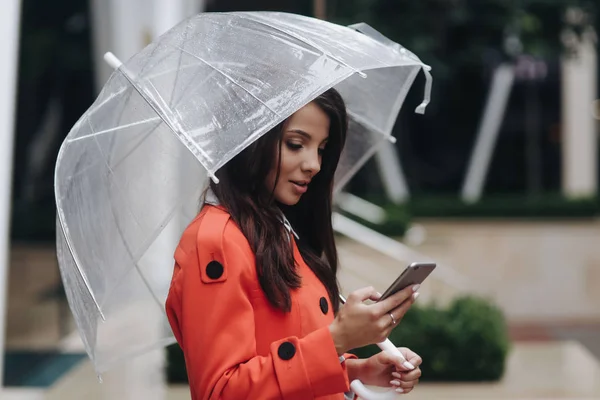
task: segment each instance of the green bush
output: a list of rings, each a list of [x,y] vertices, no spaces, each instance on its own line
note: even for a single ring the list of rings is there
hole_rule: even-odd
[[[424,360],[421,368],[423,381],[453,381],[470,382],[497,381],[502,377],[509,348],[509,338],[504,318],[499,309],[486,300],[474,297],[457,298],[448,308],[439,308],[434,305],[424,306],[413,306],[389,337],[398,347],[407,347],[419,354]],[[377,346],[372,345],[351,351],[361,358],[366,358],[381,351]]]
[[[411,216],[408,211],[407,207],[399,205],[389,205],[385,207],[386,215],[386,221],[381,224],[375,224],[369,221],[364,220],[359,217],[341,210],[335,210],[350,218],[371,229],[388,236],[393,237],[402,237],[410,226],[411,220]]]

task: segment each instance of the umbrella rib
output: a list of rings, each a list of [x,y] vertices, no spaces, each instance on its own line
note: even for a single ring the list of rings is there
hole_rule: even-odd
[[[357,122],[369,129],[386,137],[391,135],[384,132],[384,131],[377,127],[367,120],[359,116],[359,115],[348,109],[346,113],[350,116]]]
[[[177,68],[177,72],[175,77],[175,81],[173,84],[171,92],[170,101],[170,105],[172,105],[174,100],[175,94],[175,90],[178,86],[178,81],[179,83],[181,69],[182,59],[183,59],[182,54],[179,54],[179,56]],[[189,38],[189,34],[190,26],[186,24],[185,33],[185,39],[182,43],[186,43],[188,38]]]
[[[184,129],[176,127],[175,118],[170,117],[167,113],[173,114],[172,110],[167,106],[161,108],[151,95],[145,92],[144,90],[135,80],[123,66],[118,69],[132,86],[157,114],[174,133],[179,137],[181,141],[204,166],[204,163],[197,153],[201,153],[202,157],[207,160],[212,161],[211,157],[201,148],[195,144]],[[209,171],[209,175],[213,175]]]
[[[94,114],[97,110],[104,106],[105,104],[114,99],[118,96],[122,94],[127,90],[127,86],[123,86],[122,88],[115,92],[110,94],[108,97],[101,102],[97,104],[92,105],[89,110],[89,111],[85,114],[90,115]]]
[[[313,47],[327,56],[341,64],[351,69],[364,78],[368,77],[366,73],[351,66],[339,58],[326,51],[317,44],[309,40],[282,28],[277,27],[261,20],[260,21],[261,16],[250,16],[246,13],[238,15],[235,17],[247,19],[271,28],[285,34]],[[341,41],[337,44],[353,52],[357,52],[370,59],[374,58],[372,54],[368,54],[359,49],[349,47],[346,43]],[[398,53],[403,57],[408,59],[412,62],[406,65],[415,65],[424,66],[425,64],[413,54],[414,57],[402,53]],[[404,66],[405,64],[390,64],[377,57],[376,61],[385,65],[386,68],[391,68]],[[364,70],[371,69],[370,66],[362,69]],[[349,28],[355,31],[355,29]]]
[[[129,150],[118,161],[113,164],[113,170],[116,170],[128,157],[130,155],[157,129],[160,124],[158,124],[154,127],[147,133]],[[101,161],[96,161],[91,164],[84,167],[83,169],[75,168],[74,169],[76,172],[70,177],[72,182],[76,177],[81,175],[91,168],[95,167]],[[94,135],[85,135],[89,138],[94,138]],[[74,138],[68,141],[71,142],[76,141]],[[162,122],[162,118],[157,118],[160,119]]]
[[[137,149],[139,145],[145,141],[161,124],[158,124],[154,127],[147,133],[142,138],[136,145],[123,156],[121,160],[117,161],[113,166],[113,169],[116,169],[131,153]],[[192,85],[187,85],[180,95],[175,104],[175,107],[178,107],[181,102],[185,99],[185,96]],[[164,121],[160,116],[156,120]],[[195,73],[194,78],[199,74],[200,73]],[[90,137],[94,135],[86,135],[86,137]],[[72,139],[71,142],[76,140]],[[151,121],[149,119],[145,121]],[[133,126],[132,124],[127,126]]]
[[[86,274],[82,271],[80,266],[81,262],[74,251],[73,252],[73,247],[70,239],[70,235],[65,225],[64,220],[64,214],[61,209],[57,209],[57,214],[60,222],[60,226],[64,236],[67,247],[72,257],[77,270],[84,283],[85,286],[102,320],[105,321],[106,319],[92,288]]]
[[[138,143],[130,150],[119,160],[113,164],[113,169],[117,169],[121,163],[145,141],[161,124],[158,124],[154,127],[140,139]],[[176,108],[184,98],[186,93],[188,89],[192,85],[188,85],[179,97],[175,106]],[[95,165],[90,165],[83,170],[79,170],[72,176],[75,177],[86,171],[86,170]],[[80,137],[83,138],[89,138],[95,136],[94,134],[90,134]],[[79,138],[71,139],[70,138],[69,142],[76,142]],[[154,120],[159,120],[165,122],[162,118],[158,117]],[[148,118],[147,122],[151,122]],[[129,124],[128,127],[134,124]]]
[[[363,72],[351,66],[341,59],[333,55],[329,52],[324,49],[317,44],[307,39],[287,30],[280,28],[258,19],[244,15],[237,15],[238,19],[239,18],[250,20],[280,32],[296,39],[316,49],[326,56],[339,63],[339,64],[352,70],[361,76],[361,77],[366,78],[367,75]]]
[[[354,162],[352,167],[346,172],[343,179],[336,182],[334,189],[334,193],[340,190],[344,187],[349,180],[364,164],[385,142],[385,136],[382,136],[380,140],[361,156],[358,160]]]
[[[173,46],[178,49],[182,52],[187,54],[195,58],[208,66],[225,77],[228,80],[235,85],[240,88],[260,103],[274,114],[281,118],[281,115],[274,110],[263,101],[256,96],[247,89],[233,79],[233,78],[223,71],[214,66],[210,63],[202,58],[184,49],[179,46]]]
[[[80,140],[99,136],[108,133],[113,132],[120,129],[124,129],[151,122],[156,122],[154,121],[163,120],[159,117],[151,118],[119,126],[100,131],[70,139],[68,141],[72,143]]]

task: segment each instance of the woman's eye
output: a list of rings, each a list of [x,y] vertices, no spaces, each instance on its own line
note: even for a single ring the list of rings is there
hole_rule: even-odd
[[[290,142],[286,142],[287,147],[291,150],[298,150],[302,148],[302,145],[297,143]]]
[[[319,148],[318,150],[318,154],[322,156],[325,150],[325,148]]]

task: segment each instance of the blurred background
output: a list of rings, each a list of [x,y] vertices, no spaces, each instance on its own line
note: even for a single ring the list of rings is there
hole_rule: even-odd
[[[411,396],[418,398],[600,398],[600,287],[598,123],[600,104],[598,92],[597,27],[600,22],[599,0],[155,0],[2,0],[0,45],[5,61],[0,68],[0,141],[1,227],[0,300],[0,399],[189,399],[182,356],[175,345],[127,362],[98,379],[86,357],[64,296],[55,254],[54,166],[60,145],[75,122],[92,103],[111,71],[101,58],[109,50],[124,61],[180,20],[199,12],[277,10],[317,17],[345,25],[363,21],[416,54],[433,69],[432,101],[424,116],[413,113],[423,96],[424,75],[419,75],[393,127],[396,143],[382,148],[337,197],[336,225],[341,263],[340,285],[345,293],[370,284],[383,292],[407,262],[433,260],[440,266],[423,286],[420,301],[391,336],[395,344],[412,347],[425,358],[423,382]],[[366,356],[377,349],[364,347],[355,351]]]

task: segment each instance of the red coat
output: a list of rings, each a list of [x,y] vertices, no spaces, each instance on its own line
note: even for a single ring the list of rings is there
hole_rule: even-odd
[[[334,317],[326,289],[304,262],[295,243],[293,247],[294,255],[302,281],[302,287],[291,292],[292,304],[291,312],[285,313],[273,307],[268,301],[258,282],[254,255],[247,240],[225,210],[219,207],[207,205],[185,231],[175,253],[175,267],[166,305],[167,316],[176,338],[184,353],[193,400],[208,399],[284,399],[288,400],[327,399],[344,399],[343,392],[350,390],[345,364],[340,363],[328,327]]]

